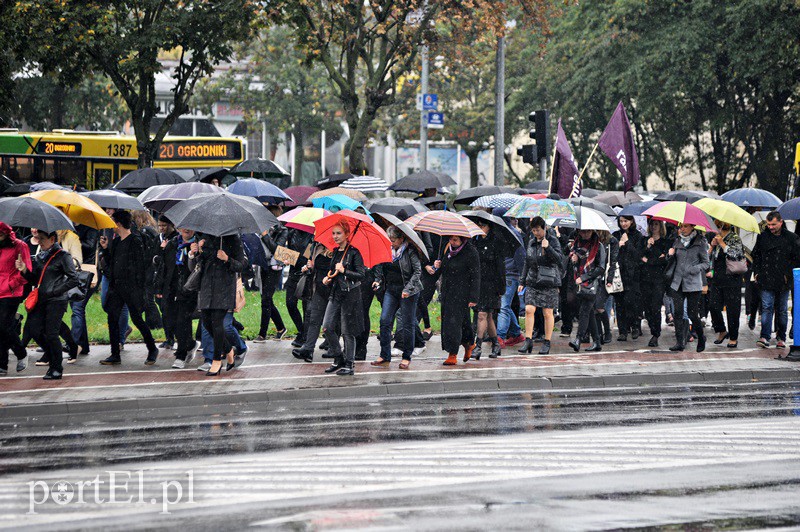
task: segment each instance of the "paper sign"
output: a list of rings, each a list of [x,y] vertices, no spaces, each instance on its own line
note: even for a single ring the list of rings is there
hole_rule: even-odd
[[[273,256],[277,261],[294,266],[299,258],[300,254],[299,252],[290,249],[282,246],[278,246]]]

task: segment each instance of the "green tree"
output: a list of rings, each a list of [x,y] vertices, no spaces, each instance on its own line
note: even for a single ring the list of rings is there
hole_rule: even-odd
[[[140,168],[150,166],[156,157],[158,146],[178,117],[188,111],[188,104],[198,80],[211,73],[217,63],[231,56],[233,41],[247,37],[250,24],[256,12],[255,3],[249,0],[183,0],[175,2],[164,0],[19,0],[14,8],[21,34],[19,38],[26,42],[28,61],[35,63],[44,73],[55,73],[67,84],[96,70],[103,72],[112,82],[127,106],[137,141]],[[164,121],[151,138],[151,122],[158,112],[154,77],[163,70],[158,54],[163,50],[175,50],[176,65],[172,70],[172,102]]]

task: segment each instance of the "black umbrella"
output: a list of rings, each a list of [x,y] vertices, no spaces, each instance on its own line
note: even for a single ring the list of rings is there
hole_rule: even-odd
[[[192,181],[206,183],[211,183],[212,180],[217,179],[222,184],[228,185],[236,180],[236,177],[231,174],[229,168],[219,167],[209,168],[202,171],[187,181]]]
[[[657,201],[682,201],[691,203],[705,197],[710,197],[702,193],[694,191],[669,191],[657,195],[654,199]]]
[[[463,204],[468,205],[478,198],[484,196],[494,195],[503,193],[518,194],[523,191],[518,188],[512,187],[489,185],[484,186],[479,186],[465,189],[458,194],[453,202],[455,204]]]
[[[70,230],[75,231],[75,227],[68,217],[59,209],[45,202],[29,197],[20,197],[16,198],[0,198],[0,221],[4,222],[13,227],[22,227],[39,229],[49,233],[59,230]]]
[[[420,203],[430,209],[434,206],[441,204],[446,204],[447,198],[444,196],[433,196],[431,197],[420,197],[415,199],[416,202]],[[435,208],[439,209],[438,207]]]
[[[143,204],[138,199],[128,195],[121,191],[112,189],[80,193],[96,203],[101,207],[105,209],[142,210],[146,210]]]
[[[473,221],[482,220],[492,225],[495,236],[504,244],[504,252],[506,256],[510,256],[514,254],[516,248],[523,245],[522,235],[512,229],[499,217],[479,210],[473,211],[462,211],[457,213]]]
[[[421,255],[427,260],[429,260],[429,256],[426,247],[418,234],[407,224],[395,216],[385,213],[373,212],[372,213],[376,223],[385,230],[390,226],[397,227],[405,236],[407,240],[411,242]]]
[[[321,190],[322,190],[339,186],[345,181],[352,178],[358,177],[351,173],[340,173],[336,174],[331,174],[320,179],[314,185]]]
[[[265,180],[270,182],[281,188],[286,188],[290,180],[290,173],[276,163],[270,160],[261,158],[254,158],[248,159],[238,164],[231,169],[230,173],[237,177],[250,177]],[[281,185],[286,180],[287,184]]]
[[[400,211],[404,211],[409,218],[415,214],[429,210],[429,209],[420,203],[409,198],[391,197],[388,198],[383,198],[372,201],[368,201],[364,206],[372,213],[383,213],[397,216]]]
[[[206,234],[214,236],[223,236],[246,233],[261,233],[280,223],[276,217],[256,199],[225,192],[199,194],[176,205],[167,210],[165,214],[173,223],[175,227],[194,230]]]
[[[0,194],[2,194],[5,190],[11,186],[15,185],[14,181],[8,177],[2,174],[0,174]]]
[[[547,180],[543,180],[541,181],[537,181],[527,184],[523,187],[525,190],[538,192],[545,191],[550,191],[550,182]]]
[[[602,193],[602,191],[590,188],[583,188],[581,191],[581,196],[583,197],[590,198],[594,198]]]
[[[30,187],[35,183],[29,182],[22,183],[16,184],[11,185],[3,191],[2,195],[10,197],[21,196],[27,194],[31,192]]]
[[[120,181],[115,184],[113,188],[119,190],[130,193],[139,193],[152,186],[159,185],[166,185],[186,182],[180,175],[172,171],[160,168],[145,168],[132,171],[125,175]]]
[[[443,173],[425,170],[407,175],[389,186],[389,190],[413,192],[421,193],[428,189],[436,189],[456,185],[456,182],[448,175]]]
[[[580,197],[575,197],[563,200],[576,206],[584,206],[600,212],[603,214],[610,216],[616,216],[616,212],[607,204],[590,198]]]

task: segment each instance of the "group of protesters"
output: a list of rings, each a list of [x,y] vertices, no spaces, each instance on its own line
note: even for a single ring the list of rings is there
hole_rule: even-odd
[[[683,351],[693,341],[699,353],[706,348],[705,318],[710,312],[714,344],[737,348],[743,286],[749,325],[754,329],[757,312],[761,314],[760,347],[770,347],[774,319],[777,348],[785,348],[792,265],[800,260],[799,238],[786,228],[779,212],[770,212],[753,249],[745,249],[736,229],[716,219],[717,233],[700,231],[692,224],[673,225],[650,219],[642,232],[633,217],[617,216],[617,231],[552,228],[544,218],[521,219],[504,217],[505,209],[491,209],[524,244],[516,246],[498,237],[494,224],[476,220],[484,235],[474,237],[422,234],[427,253],[416,247],[402,231],[388,227],[392,260],[367,268],[358,249],[350,244],[351,228],[345,223],[330,228],[334,249],[319,244],[310,233],[279,224],[261,234],[214,237],[176,226],[163,214],[157,220],[146,211],[106,210],[117,226],[112,230],[94,230],[78,224],[77,232],[21,230],[0,222],[0,374],[8,374],[9,354],[16,356],[18,373],[27,367],[28,344],[34,339],[42,354],[35,364],[49,367],[44,379],[57,380],[63,376],[63,351],[69,365],[90,352],[85,308],[94,290],[73,298],[82,264],[96,265],[101,304],[107,314],[110,354],[99,363],[119,366],[132,325],[138,329],[147,348],[146,365],[156,364],[160,350],[173,350],[175,369],[184,369],[201,348],[203,362],[196,368],[214,377],[242,366],[248,351],[236,313],[243,306],[245,286],[253,285],[261,292],[261,321],[255,343],[267,341],[270,320],[276,325],[275,339],[282,339],[288,330],[273,296],[278,288],[286,289],[286,310],[298,333],[292,342],[294,358],[312,363],[317,349],[333,363],[324,372],[347,376],[355,374],[355,361],[366,359],[371,326],[368,312],[375,297],[382,308],[379,326],[380,355],[369,364],[385,368],[398,356],[400,369],[409,369],[413,357],[422,353],[433,332],[428,308],[437,293],[441,308],[441,345],[447,366],[457,365],[461,349],[463,362],[480,360],[486,342],[490,359],[502,356],[503,349],[521,344],[516,352],[549,354],[556,322],[573,351],[599,352],[612,341],[612,313],[618,327],[617,343],[641,337],[644,320],[649,328],[649,347],[659,347],[665,322],[675,328],[671,351]],[[299,258],[288,267],[274,257],[279,246],[295,251]],[[37,299],[24,320],[19,308],[33,290]],[[158,346],[151,330],[163,328],[166,339]],[[72,310],[70,324],[63,321],[68,305]],[[447,209],[443,200],[428,207]],[[265,206],[280,216],[281,206]]]

